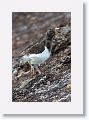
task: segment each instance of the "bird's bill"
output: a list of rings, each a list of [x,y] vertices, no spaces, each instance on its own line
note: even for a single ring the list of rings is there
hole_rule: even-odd
[[[59,31],[59,28],[56,27],[55,30],[55,35],[57,35]]]

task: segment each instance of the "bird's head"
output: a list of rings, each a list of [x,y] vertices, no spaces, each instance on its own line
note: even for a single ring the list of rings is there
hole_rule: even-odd
[[[52,28],[47,31],[47,40],[51,41],[54,36],[57,35],[60,29],[57,27],[56,28]]]
[[[51,28],[51,30],[50,28],[47,32],[47,40],[50,40],[50,42],[55,35],[55,30]]]

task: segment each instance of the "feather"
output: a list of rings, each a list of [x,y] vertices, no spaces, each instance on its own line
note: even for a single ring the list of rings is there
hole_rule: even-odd
[[[34,64],[38,65],[42,63],[50,57],[50,53],[46,46],[45,45],[45,49],[42,53],[36,54],[30,54],[27,59],[28,60],[32,63],[30,64]]]
[[[52,48],[52,41],[54,34],[55,36],[55,31],[53,29],[49,29],[51,30],[48,30],[47,34],[47,38],[44,51],[40,53],[36,54],[32,54],[26,55],[21,58],[21,63],[26,63],[27,62],[31,65],[31,69],[36,69],[34,68],[38,69],[39,73],[40,73],[39,69],[38,68],[39,65],[43,63],[50,57]]]

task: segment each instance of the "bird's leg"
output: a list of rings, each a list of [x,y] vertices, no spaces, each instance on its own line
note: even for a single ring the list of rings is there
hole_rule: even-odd
[[[30,69],[32,76],[34,73],[34,67],[30,62],[29,60],[29,64],[31,67],[31,71]]]
[[[34,66],[31,65],[31,73],[34,74],[35,73],[34,70]]]

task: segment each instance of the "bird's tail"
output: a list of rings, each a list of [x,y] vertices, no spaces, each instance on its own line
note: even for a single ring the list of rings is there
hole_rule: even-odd
[[[25,63],[29,61],[29,57],[26,55],[25,55],[21,57],[20,62],[21,63]]]

